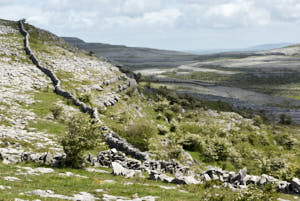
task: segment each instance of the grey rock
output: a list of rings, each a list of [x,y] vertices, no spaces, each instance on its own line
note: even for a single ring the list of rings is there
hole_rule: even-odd
[[[211,179],[211,178],[208,174],[204,173],[206,174],[203,174],[203,177],[205,181],[210,181]]]
[[[179,177],[175,177],[172,181],[172,183],[179,184],[186,184],[188,185],[193,184],[197,184],[201,183],[201,182],[197,180],[192,176],[181,176]]]
[[[131,178],[135,176],[139,176],[140,177],[142,176],[141,171],[135,170],[131,170],[123,167],[123,166],[116,162],[112,162],[112,166],[113,172],[111,172],[115,175],[125,176],[127,178]]]
[[[293,178],[291,182],[290,187],[293,193],[300,194],[300,180],[297,178]]]

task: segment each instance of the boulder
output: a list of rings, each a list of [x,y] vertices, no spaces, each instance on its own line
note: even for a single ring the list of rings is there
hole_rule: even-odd
[[[289,189],[290,185],[291,184],[285,181],[279,181],[277,184],[276,189],[281,192],[288,193],[289,193],[290,190]]]
[[[235,183],[242,184],[243,186],[244,182],[244,179],[247,175],[247,169],[246,167],[242,169],[241,169],[238,174],[237,174],[231,179],[231,183]]]
[[[168,175],[158,173],[154,171],[151,171],[149,177],[150,180],[157,180],[165,182],[170,183],[172,182],[174,178],[172,177],[166,176]]]
[[[290,188],[293,193],[300,194],[300,180],[297,178],[293,178],[295,179],[292,179],[290,186]]]
[[[197,180],[192,176],[181,176],[179,177],[175,177],[172,181],[172,183],[179,184],[186,184],[188,185],[193,184],[197,184],[201,183],[201,182]]]
[[[136,176],[140,176],[140,177],[142,176],[141,171],[133,170],[128,169],[123,167],[123,166],[116,162],[112,162],[112,168],[113,172],[111,172],[115,175],[119,175],[127,177],[125,178],[130,178]]]

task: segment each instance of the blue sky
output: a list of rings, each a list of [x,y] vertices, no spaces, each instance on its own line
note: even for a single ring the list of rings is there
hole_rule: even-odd
[[[41,28],[46,29],[60,36],[75,36],[90,42],[99,42],[132,46],[140,46],[167,49],[183,50],[206,49],[241,48],[260,44],[288,42],[300,43],[300,0],[0,0],[0,18],[16,20],[22,18],[26,18],[28,22]]]

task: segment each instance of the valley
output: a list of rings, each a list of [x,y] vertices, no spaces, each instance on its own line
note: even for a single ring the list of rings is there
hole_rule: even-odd
[[[109,59],[118,63],[118,65],[125,66],[136,73],[140,73],[144,76],[143,80],[162,84],[176,90],[180,93],[186,93],[198,98],[216,101],[220,100],[231,104],[234,109],[241,110],[250,110],[257,114],[264,115],[269,120],[278,122],[283,114],[292,118],[294,123],[300,124],[300,103],[299,99],[300,91],[299,71],[300,55],[300,46],[295,45],[276,49],[253,52],[235,52],[219,53],[207,55],[194,55],[170,51],[132,48],[128,47],[117,48],[118,46],[85,43],[75,39],[63,38],[68,42],[76,47],[81,48],[87,51],[93,51],[95,55]],[[170,64],[165,62],[173,61]],[[115,53],[110,53],[113,49]]]

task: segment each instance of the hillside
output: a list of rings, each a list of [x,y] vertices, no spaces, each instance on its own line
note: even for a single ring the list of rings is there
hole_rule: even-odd
[[[124,74],[114,65],[73,48],[56,36],[23,22],[0,20],[0,67],[1,71],[0,90],[0,156],[1,161],[0,200],[135,200],[231,200],[275,200],[279,199],[299,200],[300,186],[300,157],[299,153],[300,143],[299,127],[295,125],[265,123],[259,115],[252,118],[233,112],[229,104],[218,101],[199,100],[185,94],[179,94],[175,91],[154,83],[138,83]],[[85,146],[90,148],[84,151],[79,169],[72,168],[67,162],[72,155],[69,150]],[[98,135],[87,135],[92,139],[86,139],[86,134],[91,130]]]

